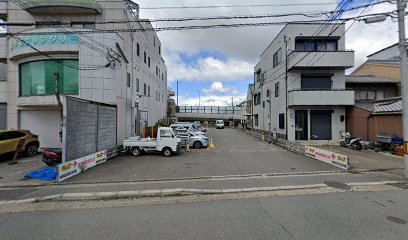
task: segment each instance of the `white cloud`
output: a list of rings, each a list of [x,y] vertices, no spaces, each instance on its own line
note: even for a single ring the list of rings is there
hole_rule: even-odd
[[[232,59],[222,60],[212,57],[208,57],[198,58],[196,63],[191,63],[188,65],[180,59],[180,52],[173,52],[167,51],[165,56],[168,67],[168,80],[170,83],[177,80],[190,81],[210,82],[217,81],[227,81],[246,80],[253,77],[253,64],[247,62],[242,60]]]
[[[225,88],[222,82],[213,82],[211,85],[211,87],[207,89],[203,89],[203,92],[207,94],[215,93],[219,93],[223,94],[232,92],[232,89],[230,88]]]
[[[229,96],[222,96],[211,95],[207,96],[204,96],[200,98],[200,105],[203,106],[231,106],[233,100],[234,106],[235,106],[239,104],[246,99],[246,95],[234,96],[235,97]],[[199,104],[199,99],[195,97],[189,97],[179,96],[179,105],[182,106],[198,106]]]

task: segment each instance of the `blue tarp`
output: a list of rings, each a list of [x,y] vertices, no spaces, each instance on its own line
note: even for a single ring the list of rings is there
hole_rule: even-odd
[[[27,178],[32,178],[37,179],[43,181],[52,181],[56,179],[57,175],[57,168],[45,168],[42,170],[38,171],[34,171],[29,173],[24,176]]]

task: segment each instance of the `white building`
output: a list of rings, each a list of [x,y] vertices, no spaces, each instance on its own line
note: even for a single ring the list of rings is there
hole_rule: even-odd
[[[270,132],[273,137],[291,141],[298,140],[306,141],[315,140],[322,142],[335,142],[340,139],[339,132],[345,130],[345,107],[354,104],[354,92],[345,89],[345,69],[352,67],[354,63],[354,52],[345,49],[345,24],[331,24],[327,25],[315,24],[290,24],[285,26],[262,54],[259,63],[255,66],[254,91],[254,128],[258,131],[264,131],[266,136]]]
[[[167,67],[161,55],[161,43],[148,20],[138,19],[138,4],[125,0],[100,1],[94,0],[82,1],[60,0],[21,0],[0,2],[0,18],[10,23],[26,23],[21,26],[8,26],[7,34],[19,34],[14,37],[6,34],[0,38],[0,128],[10,128],[27,129],[40,136],[42,147],[60,147],[59,135],[61,122],[54,90],[56,72],[59,76],[59,90],[63,97],[67,95],[117,106],[117,141],[119,145],[122,140],[139,132],[139,127],[154,125],[158,120],[166,117],[167,103]],[[116,31],[116,30],[136,29],[134,32]]]

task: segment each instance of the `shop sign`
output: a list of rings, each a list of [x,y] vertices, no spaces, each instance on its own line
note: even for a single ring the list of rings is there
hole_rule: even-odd
[[[305,146],[305,155],[312,158],[328,163],[341,168],[344,169],[348,169],[349,167],[349,160],[348,156],[341,154],[322,149],[314,147],[309,146]]]
[[[58,181],[60,182],[78,174],[87,170],[88,169],[93,167],[106,161],[107,157],[107,151],[105,150],[83,157],[79,158],[75,160],[64,163],[58,165]]]
[[[29,48],[30,46],[35,47],[47,46],[54,45],[78,45],[79,43],[79,36],[78,36],[74,34],[69,34],[58,33],[54,34],[47,34],[35,35],[21,36],[16,39],[13,38],[13,41],[11,41],[11,50],[17,50],[25,48]]]

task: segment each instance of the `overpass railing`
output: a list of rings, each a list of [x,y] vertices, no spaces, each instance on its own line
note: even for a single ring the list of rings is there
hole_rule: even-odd
[[[176,107],[176,113],[183,113],[202,114],[225,114],[236,115],[240,115],[241,107],[233,106],[180,106]]]

